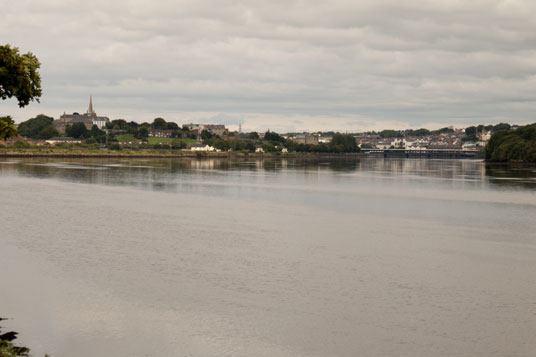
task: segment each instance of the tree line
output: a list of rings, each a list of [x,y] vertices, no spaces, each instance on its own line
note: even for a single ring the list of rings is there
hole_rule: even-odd
[[[220,137],[213,135],[205,139],[203,143],[214,147],[223,151],[227,151],[230,149],[234,151],[240,150],[253,151],[260,147],[264,152],[273,153],[280,152],[285,148],[290,152],[331,153],[355,153],[360,151],[355,139],[351,134],[333,133],[331,143],[307,144],[302,144],[286,138],[272,131],[267,131],[261,141],[259,134],[255,132],[248,133],[244,137],[240,139],[222,140]]]
[[[189,138],[196,136],[191,134],[188,128],[180,128],[177,123],[171,122],[167,122],[162,118],[155,118],[152,123],[143,123],[139,124],[133,121],[128,122],[123,119],[116,119],[107,123],[105,128],[110,130],[109,140],[113,141],[116,135],[123,133],[132,134],[135,138],[143,140],[149,136],[150,129],[159,130],[172,130],[171,136],[177,138]],[[41,114],[20,123],[18,127],[18,134],[35,140],[46,140],[60,135],[53,123],[54,118]],[[66,126],[66,134],[70,137],[81,139],[87,139],[94,138],[95,142],[104,143],[106,139],[106,131],[99,129],[95,124],[89,130],[84,123],[77,122]]]
[[[162,118],[155,118],[152,123],[145,122],[140,124],[136,122],[122,119],[115,119],[105,124],[108,134],[94,125],[89,130],[84,123],[74,123],[65,127],[66,135],[78,139],[82,139],[87,144],[99,143],[103,144],[107,141],[112,145],[111,149],[121,149],[117,144],[117,136],[130,133],[136,140],[145,141],[149,135],[150,130],[171,130],[170,137],[178,139],[168,144],[157,144],[150,147],[156,149],[183,149],[187,145],[179,139],[200,139],[204,143],[222,151],[245,151],[252,152],[259,148],[268,153],[280,152],[285,148],[291,152],[342,153],[351,153],[359,151],[355,138],[349,134],[333,133],[331,143],[309,144],[301,144],[287,139],[274,131],[266,131],[262,140],[257,132],[242,134],[231,132],[227,133],[229,137],[223,138],[207,130],[203,130],[199,135],[194,134],[186,127],[179,127],[178,123],[168,122]],[[18,134],[35,140],[46,140],[60,135],[53,124],[53,118],[46,115],[40,114],[19,124],[18,129]]]

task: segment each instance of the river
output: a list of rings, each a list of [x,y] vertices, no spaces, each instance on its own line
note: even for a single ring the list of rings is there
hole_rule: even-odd
[[[3,322],[3,328],[20,332],[18,342],[31,348],[34,356],[189,356],[535,356],[536,343],[536,168],[491,166],[476,160],[366,159],[316,159],[229,160],[217,159],[107,159],[0,159],[0,186],[2,209],[0,276],[0,316],[12,318]]]

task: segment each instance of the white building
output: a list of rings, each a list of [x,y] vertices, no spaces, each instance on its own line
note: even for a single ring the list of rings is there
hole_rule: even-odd
[[[70,137],[52,137],[54,138],[47,139],[45,142],[48,144],[53,146],[57,144],[64,143],[69,144],[82,143],[82,141],[81,139],[77,139]]]
[[[379,142],[376,144],[376,148],[379,149],[384,149],[382,150],[389,149],[391,146],[391,142]]]
[[[200,144],[201,145],[195,145],[195,144],[190,147],[191,152],[192,151],[203,152],[208,152],[219,151],[221,150],[217,150],[213,147],[208,145],[204,145]]]
[[[405,148],[406,146],[406,139],[404,138],[396,138],[392,141],[391,142],[391,146],[393,146],[395,148]]]

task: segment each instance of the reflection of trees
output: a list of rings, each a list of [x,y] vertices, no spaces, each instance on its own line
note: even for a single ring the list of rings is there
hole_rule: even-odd
[[[52,178],[73,182],[136,186],[161,190],[166,188],[166,182],[176,188],[176,180],[183,174],[191,177],[202,176],[206,178],[212,175],[219,175],[217,171],[255,171],[276,172],[282,170],[300,171],[310,173],[321,170],[344,171],[351,171],[356,170],[358,161],[354,159],[346,160],[319,160],[314,158],[298,159],[277,158],[261,159],[218,159],[208,158],[204,159],[192,158],[170,159],[133,159],[71,158],[67,159],[49,158],[39,158],[35,159],[21,159],[14,163],[8,164],[0,162],[0,171],[5,172],[10,172],[29,177]]]
[[[355,160],[334,159],[336,160],[331,160],[328,162],[328,166],[331,171],[338,172],[351,172],[357,170],[359,162],[358,160],[353,159]]]
[[[501,165],[487,164],[485,167],[485,173],[489,180],[492,184],[507,187],[513,187],[536,188],[536,169],[529,167],[510,165]]]

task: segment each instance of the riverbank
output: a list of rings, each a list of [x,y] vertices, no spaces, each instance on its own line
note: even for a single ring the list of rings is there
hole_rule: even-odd
[[[124,150],[119,151],[113,150],[57,150],[51,149],[43,150],[33,149],[0,150],[0,157],[9,158],[37,158],[41,157],[46,158],[253,158],[257,159],[262,158],[304,158],[311,157],[334,158],[360,158],[365,156],[361,153],[264,153],[228,152],[202,152],[162,150],[134,150],[130,151]]]

